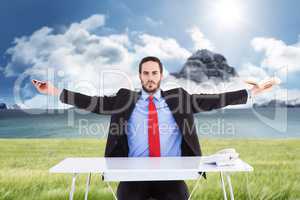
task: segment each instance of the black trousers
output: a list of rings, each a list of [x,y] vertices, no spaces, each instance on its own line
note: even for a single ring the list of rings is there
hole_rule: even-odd
[[[149,199],[162,200],[187,200],[189,196],[189,192],[186,183],[183,181],[141,181],[135,182],[132,181],[128,182],[120,182],[118,186],[117,192],[117,196],[118,200],[145,200]]]

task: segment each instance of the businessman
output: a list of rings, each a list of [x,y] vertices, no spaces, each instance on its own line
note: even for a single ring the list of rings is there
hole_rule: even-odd
[[[105,157],[124,157],[167,156],[201,156],[201,150],[195,127],[193,114],[220,108],[230,105],[245,104],[250,94],[254,96],[272,87],[272,83],[266,85],[262,88],[255,85],[249,90],[241,90],[217,94],[190,94],[182,88],[177,88],[165,91],[160,88],[160,84],[163,77],[163,67],[161,61],[156,57],[149,56],[142,59],[139,64],[139,76],[142,88],[141,91],[133,91],[123,88],[119,89],[115,95],[109,96],[89,96],[64,89],[61,91],[50,83],[35,80],[31,81],[40,93],[59,96],[60,100],[64,103],[73,105],[78,108],[84,109],[95,113],[111,115],[110,126],[105,151]],[[159,200],[184,200],[188,199],[189,193],[187,186],[184,181],[145,181],[143,182],[120,182],[117,191],[117,196],[119,200],[141,200],[151,198]]]

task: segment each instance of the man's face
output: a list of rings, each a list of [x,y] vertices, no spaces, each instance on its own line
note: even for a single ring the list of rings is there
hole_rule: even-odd
[[[146,92],[153,93],[160,87],[160,83],[162,79],[163,76],[162,75],[160,72],[159,64],[156,62],[152,61],[148,61],[144,63],[143,62],[141,72],[139,75],[141,82],[143,88]]]

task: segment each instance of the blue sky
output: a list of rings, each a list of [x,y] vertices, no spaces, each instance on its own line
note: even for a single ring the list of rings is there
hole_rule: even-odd
[[[202,47],[211,47],[213,51],[223,54],[227,59],[229,64],[234,67],[243,74],[247,74],[247,68],[252,76],[259,72],[261,78],[264,74],[271,75],[278,70],[279,66],[286,64],[289,68],[288,79],[283,86],[292,91],[294,96],[298,94],[300,69],[300,44],[299,40],[300,28],[300,16],[299,12],[300,2],[296,0],[266,0],[262,1],[256,0],[247,1],[237,0],[225,0],[203,1],[197,0],[193,1],[167,0],[140,1],[134,0],[123,1],[93,0],[80,0],[76,1],[66,0],[61,1],[29,0],[25,1],[11,0],[3,0],[0,4],[0,22],[1,26],[0,49],[0,65],[3,69],[0,73],[0,102],[4,101],[10,104],[14,104],[13,87],[20,73],[33,66],[25,62],[26,58],[13,61],[12,56],[26,56],[25,52],[19,53],[17,47],[14,53],[4,53],[10,48],[16,47],[14,40],[25,36],[29,38],[37,31],[45,27],[53,29],[50,34],[56,36],[69,30],[71,24],[79,23],[95,15],[104,17],[103,25],[96,29],[91,30],[91,34],[106,37],[113,35],[127,34],[130,44],[123,42],[118,51],[129,51],[134,61],[156,47],[142,48],[145,41],[155,41],[176,46],[175,53],[168,53],[166,49],[161,51],[163,61],[167,70],[171,72],[179,70],[187,55]],[[7,70],[9,63],[15,71],[14,75],[8,75]],[[27,95],[29,99],[34,97],[36,93],[32,92]],[[125,63],[135,63],[137,62],[121,61],[119,67]],[[136,38],[143,38],[141,42],[135,41]],[[38,63],[33,63],[34,68],[38,68]],[[24,85],[23,89],[28,89],[28,85]],[[140,49],[144,54],[136,52]],[[63,70],[58,67],[54,70]],[[35,78],[41,78],[37,74]]]

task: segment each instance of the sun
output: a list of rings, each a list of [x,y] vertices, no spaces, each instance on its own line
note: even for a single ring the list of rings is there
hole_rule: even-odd
[[[212,14],[219,25],[226,28],[234,28],[241,26],[243,19],[243,11],[241,3],[241,0],[218,0],[214,2],[212,10]]]

